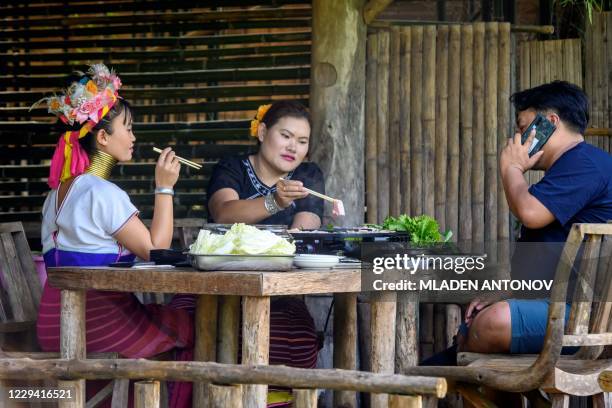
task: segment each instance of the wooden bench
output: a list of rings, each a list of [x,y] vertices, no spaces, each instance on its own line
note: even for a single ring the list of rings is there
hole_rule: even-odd
[[[498,355],[471,353],[459,353],[458,362],[466,365],[461,367],[415,367],[406,369],[411,374],[443,376],[457,381],[481,385],[508,392],[524,392],[540,388],[551,394],[554,407],[568,407],[570,395],[593,396],[596,401],[603,401],[603,390],[598,381],[599,374],[612,368],[612,359],[599,359],[605,347],[612,346],[612,264],[610,260],[612,253],[612,224],[574,224],[563,249],[562,257],[557,267],[551,295],[552,301],[549,308],[548,321],[543,349],[539,355]],[[578,272],[568,325],[565,330],[565,302],[571,270],[581,247],[584,249]],[[560,358],[562,346],[579,346],[579,351],[572,356]]]

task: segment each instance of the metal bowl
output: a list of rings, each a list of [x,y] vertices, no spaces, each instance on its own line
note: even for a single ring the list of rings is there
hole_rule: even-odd
[[[189,257],[194,268],[201,270],[232,271],[248,270],[249,271],[287,271],[293,268],[294,255],[220,255],[196,254],[188,253]]]

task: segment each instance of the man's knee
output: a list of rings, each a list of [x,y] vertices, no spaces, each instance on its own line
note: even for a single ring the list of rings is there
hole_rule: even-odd
[[[494,304],[484,309],[476,315],[469,329],[468,335],[464,343],[464,351],[480,352],[484,353],[509,352],[511,339],[511,321],[509,303],[502,301]]]

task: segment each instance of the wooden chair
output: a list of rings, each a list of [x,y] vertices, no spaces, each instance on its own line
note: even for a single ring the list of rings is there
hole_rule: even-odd
[[[0,224],[0,273],[1,277],[0,292],[0,348],[10,349],[29,348],[31,352],[36,345],[35,334],[35,327],[39,302],[42,290],[37,272],[22,224],[18,222]]]
[[[548,321],[543,348],[539,355],[501,355],[470,353],[459,353],[458,362],[466,365],[458,367],[414,367],[407,369],[407,373],[423,375],[443,376],[461,382],[483,385],[494,389],[511,392],[524,392],[540,388],[551,394],[554,407],[568,407],[569,395],[592,396],[596,402],[603,401],[603,389],[598,383],[598,375],[604,371],[612,369],[612,359],[598,359],[606,347],[612,346],[612,264],[610,260],[612,253],[612,224],[574,224],[563,249],[562,257],[557,267],[551,294],[552,301],[549,308]],[[565,302],[571,269],[582,245],[584,249],[578,272],[569,321],[565,331]],[[562,346],[577,346],[581,348],[575,355],[560,357]]]
[[[48,353],[40,352],[36,338],[36,321],[42,290],[38,275],[26,237],[23,226],[21,222],[0,223],[0,273],[2,277],[0,287],[0,355],[18,358],[28,357],[34,360],[53,358],[59,358],[59,353]],[[127,406],[129,380],[115,380],[86,403],[88,407],[96,407],[113,393],[113,408]],[[98,353],[97,358],[118,358],[117,353]]]

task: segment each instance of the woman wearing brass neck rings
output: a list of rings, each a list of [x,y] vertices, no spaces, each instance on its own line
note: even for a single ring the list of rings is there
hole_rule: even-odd
[[[174,153],[168,148],[163,151],[155,165],[155,205],[152,223],[150,231],[138,217],[138,211],[124,191],[108,180],[113,166],[118,162],[131,161],[135,139],[132,129],[133,115],[130,105],[117,94],[121,84],[118,76],[102,64],[96,64],[86,73],[72,78],[64,95],[45,98],[50,113],[55,114],[67,126],[57,145],[51,164],[49,180],[51,190],[44,203],[41,235],[46,266],[104,266],[117,261],[132,261],[137,257],[148,261],[150,249],[168,248],[171,243],[173,228],[173,188],[179,176],[180,165]],[[193,339],[192,299],[185,296],[177,297],[168,305],[142,305],[132,293],[88,290],[86,306],[86,336],[88,352],[117,352],[128,358],[145,358],[175,349],[177,360],[191,360]],[[60,347],[60,291],[47,283],[43,290],[37,323],[37,332],[41,348],[45,351],[58,351]],[[172,407],[190,407],[191,385],[187,383],[173,383],[169,388],[169,402]],[[91,395],[100,384],[88,383],[87,393]]]

